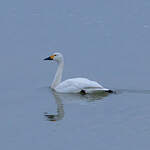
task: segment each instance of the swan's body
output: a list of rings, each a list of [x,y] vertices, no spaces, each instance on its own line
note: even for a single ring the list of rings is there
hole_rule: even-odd
[[[89,79],[83,78],[71,78],[73,79],[69,79],[62,82],[57,86],[56,86],[55,90],[60,93],[79,93],[84,90],[87,93],[91,93],[98,90],[103,90],[101,91],[109,90],[104,88],[101,85],[94,81],[90,81]]]
[[[105,88],[98,83],[94,81],[92,81],[86,78],[74,78],[66,80],[62,82],[61,83],[62,76],[64,65],[64,61],[63,57],[61,53],[54,53],[53,55],[43,60],[55,60],[58,64],[58,68],[53,82],[51,86],[52,89],[59,93],[81,93],[81,92],[85,94],[88,93],[92,93],[96,91],[113,92],[110,90]]]

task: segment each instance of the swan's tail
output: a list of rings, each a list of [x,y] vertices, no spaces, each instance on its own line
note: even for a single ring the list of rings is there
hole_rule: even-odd
[[[115,91],[109,89],[104,92],[111,93],[115,93]]]
[[[87,94],[102,93],[100,92],[105,93],[106,92],[107,93],[111,93],[109,94],[117,93],[114,91],[109,89],[103,88],[104,89],[98,88],[85,88],[87,89],[82,89],[80,92],[80,94],[84,95]]]

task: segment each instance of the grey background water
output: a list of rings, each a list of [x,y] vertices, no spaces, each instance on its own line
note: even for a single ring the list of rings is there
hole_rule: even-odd
[[[0,66],[1,70],[0,81],[0,116],[1,120],[0,127],[0,149],[8,150],[11,149],[20,149],[24,150],[28,149],[45,150],[51,149],[55,150],[60,149],[70,149],[74,150],[79,149],[110,150],[122,150],[130,149],[142,150],[140,149],[148,150],[150,146],[150,91],[149,79],[150,75],[150,70],[149,66],[150,62],[150,1],[146,0],[135,0],[117,1],[97,0],[71,1],[67,0],[59,1],[46,0],[16,1],[18,0],[8,1],[0,1],[0,53]],[[56,69],[55,63],[43,62],[43,59],[55,51],[55,49],[63,53],[65,60],[65,67],[63,79],[74,77],[87,77],[93,80],[99,81],[106,87],[121,91],[120,94],[107,96],[100,100],[90,100],[86,97],[69,95],[63,96],[53,95],[52,91],[48,88],[54,76]],[[57,116],[49,119],[43,115],[46,113]],[[58,120],[52,122],[51,119]]]

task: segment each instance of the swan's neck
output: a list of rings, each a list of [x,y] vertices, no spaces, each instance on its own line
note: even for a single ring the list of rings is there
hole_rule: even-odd
[[[62,76],[64,65],[64,61],[63,60],[60,62],[58,62],[58,67],[53,81],[51,87],[53,89],[55,89],[60,82],[61,82]]]

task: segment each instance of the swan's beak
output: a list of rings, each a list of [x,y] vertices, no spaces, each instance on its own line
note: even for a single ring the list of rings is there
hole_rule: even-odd
[[[51,56],[44,59],[45,60],[53,60],[53,57]]]

